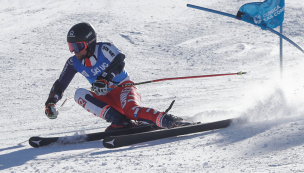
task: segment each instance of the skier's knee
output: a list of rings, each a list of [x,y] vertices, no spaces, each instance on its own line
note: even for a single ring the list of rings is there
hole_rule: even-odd
[[[87,94],[92,95],[88,90],[81,88],[80,88],[76,90],[75,93],[74,98],[77,103],[81,105],[83,105],[83,101],[85,100],[85,97]]]

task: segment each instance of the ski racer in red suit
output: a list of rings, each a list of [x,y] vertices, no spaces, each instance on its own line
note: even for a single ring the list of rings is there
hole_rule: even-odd
[[[170,128],[177,122],[182,120],[181,118],[162,112],[158,112],[157,110],[140,106],[140,101],[141,97],[136,87],[132,86],[124,87],[108,88],[108,86],[126,84],[133,84],[129,77],[128,73],[124,70],[125,62],[124,63],[125,55],[118,50],[113,44],[104,42],[96,42],[96,34],[92,25],[88,23],[78,23],[70,29],[67,36],[67,40],[70,52],[76,54],[68,59],[60,76],[54,83],[47,100],[45,104],[45,113],[49,119],[53,119],[57,118],[58,113],[56,109],[56,104],[62,97],[63,93],[77,72],[81,73],[90,83],[92,87],[92,91],[80,88],[76,90],[74,98],[77,103],[85,109],[95,115],[112,123],[106,130],[114,130],[120,128],[128,128],[135,124],[133,120],[144,121],[149,123],[153,123],[162,128]]]

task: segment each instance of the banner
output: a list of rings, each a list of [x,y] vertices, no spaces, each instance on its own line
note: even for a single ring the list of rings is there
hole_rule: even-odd
[[[266,27],[273,29],[277,27],[278,26],[282,25],[284,18],[285,7],[285,3],[284,0],[266,0],[263,2],[259,2],[249,3],[242,6],[239,10],[236,17],[237,18],[252,24],[259,26],[263,29],[264,29],[265,31]]]

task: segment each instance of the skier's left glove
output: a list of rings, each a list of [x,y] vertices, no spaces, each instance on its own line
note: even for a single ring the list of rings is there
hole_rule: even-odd
[[[109,82],[105,79],[98,79],[100,80],[96,80],[92,85],[92,90],[96,95],[101,96],[99,95],[104,95],[107,91]]]
[[[46,116],[50,119],[56,119],[58,114],[58,111],[56,109],[56,105],[54,99],[50,99],[52,98],[48,99],[46,103],[45,104],[45,112]]]

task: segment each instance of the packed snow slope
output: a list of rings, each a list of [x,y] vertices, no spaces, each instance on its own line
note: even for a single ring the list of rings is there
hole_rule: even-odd
[[[187,3],[236,14],[240,6],[252,0],[214,0],[210,1],[192,0],[187,1],[161,0],[96,1],[90,0],[83,1],[77,0],[29,0],[17,1],[1,0],[0,5],[1,74],[0,101],[1,105],[0,138],[0,172],[304,172],[304,105],[303,53],[285,41],[284,46],[283,73],[280,72],[279,53],[279,38],[271,33],[241,21],[198,10],[187,8]],[[75,24],[81,22],[89,22],[94,25],[98,35],[98,41],[108,41],[113,43],[126,54],[126,68],[135,82],[171,77],[229,73],[245,71],[247,75],[170,81],[141,85],[142,105],[152,107],[163,112],[173,100],[177,100],[170,113],[194,121],[209,122],[234,117],[239,117],[230,128],[164,139],[112,150],[105,149],[100,141],[69,145],[56,145],[36,149],[29,146],[28,139],[32,136],[62,136],[103,131],[109,124],[87,112],[70,99],[59,111],[59,117],[53,121],[44,116],[44,104],[53,83],[59,76],[67,59],[71,56],[66,41],[67,31]],[[286,4],[284,27],[284,34],[304,48],[304,4],[302,0],[288,0]],[[58,104],[58,108],[66,98],[71,98],[77,88],[91,88],[85,78],[78,74],[64,93],[64,97]]]

